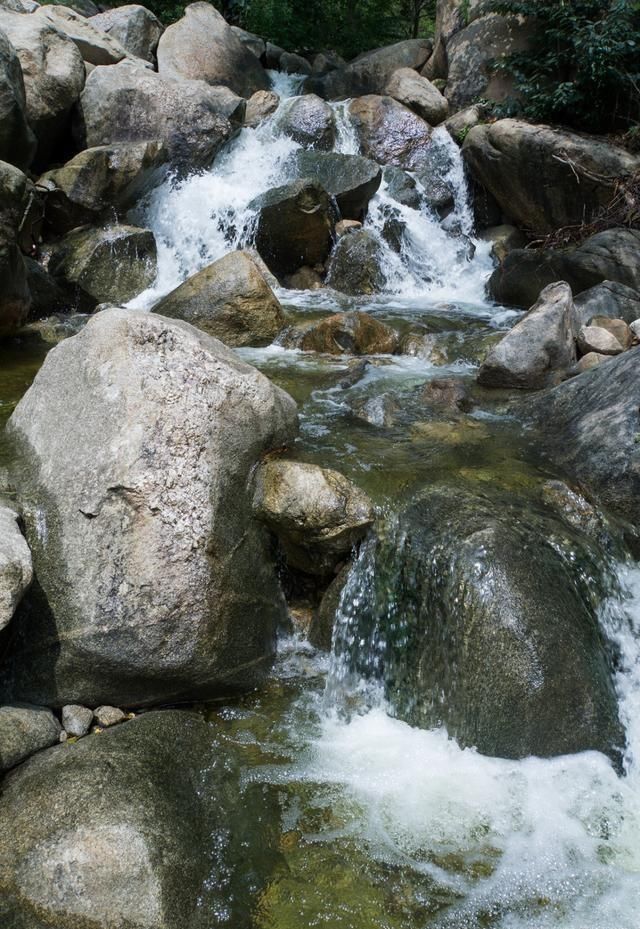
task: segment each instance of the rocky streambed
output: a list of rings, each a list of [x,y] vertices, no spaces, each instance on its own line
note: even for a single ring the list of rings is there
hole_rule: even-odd
[[[0,349],[2,505],[0,521],[0,924],[15,929],[283,929],[304,926],[464,929],[636,929],[640,893],[638,462],[638,230],[609,229],[569,249],[524,249],[527,234],[571,223],[605,203],[611,179],[637,170],[637,158],[607,142],[511,120],[486,121],[483,106],[467,106],[487,84],[488,60],[465,66],[469,36],[506,25],[482,14],[463,27],[456,4],[442,4],[435,44],[417,40],[378,50],[350,64],[321,54],[313,63],[230,28],[208,4],[196,3],[166,32],[139,6],[87,17],[58,8],[0,10],[0,25],[16,48],[6,50],[20,150],[0,166],[4,202],[2,321],[9,338]],[[29,67],[31,49],[47,40],[66,52],[64,80],[41,113],[46,66]],[[447,51],[450,77],[442,95],[434,83]],[[69,120],[80,143],[65,152]],[[26,93],[15,83],[19,54]]]

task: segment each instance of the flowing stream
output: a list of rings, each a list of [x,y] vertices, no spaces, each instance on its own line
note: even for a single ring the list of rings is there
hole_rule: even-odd
[[[245,791],[258,787],[278,805],[277,866],[257,895],[252,918],[254,929],[397,929],[548,929],[637,929],[640,920],[640,569],[620,564],[618,589],[601,609],[601,625],[620,653],[616,685],[628,742],[624,776],[617,775],[608,759],[594,751],[555,759],[502,760],[460,748],[444,729],[422,731],[396,719],[375,682],[364,685],[345,665],[339,648],[329,657],[312,650],[301,633],[283,632],[277,667],[266,690],[210,711],[223,739],[243,754]],[[479,354],[518,315],[486,301],[483,289],[492,265],[487,244],[476,240],[473,258],[463,244],[473,233],[472,212],[458,150],[443,129],[434,136],[451,162],[447,178],[455,194],[455,212],[446,232],[435,215],[396,203],[385,182],[370,205],[366,226],[380,237],[389,208],[399,213],[403,230],[400,252],[385,245],[386,293],[375,298],[355,299],[327,291],[277,291],[291,321],[308,320],[358,305],[405,334],[429,335],[428,352],[373,358],[351,379],[352,358],[316,356],[274,346],[238,352],[293,395],[300,407],[301,433],[294,453],[300,459],[338,468],[372,495],[383,527],[392,527],[396,511],[418,488],[443,476],[494,484],[518,494],[534,494],[549,474],[529,461],[518,431],[496,398],[478,391],[473,382]],[[298,145],[279,133],[278,114],[255,130],[244,129],[206,172],[181,180],[169,180],[152,194],[136,216],[156,234],[159,256],[158,281],[132,304],[145,309],[193,273],[235,248],[250,244],[253,217],[249,205],[257,195],[288,180],[287,160]],[[458,421],[429,419],[414,398],[428,380],[453,372],[467,383],[476,400],[475,413]],[[365,543],[343,593],[335,639],[343,645],[372,569]],[[200,900],[210,926],[236,925],[223,905],[214,873]],[[37,363],[29,360],[24,372],[1,373],[5,413],[25,387]],[[358,151],[345,104],[335,104],[340,152]],[[279,75],[277,89],[284,98],[296,91],[297,78]],[[256,891],[248,878],[245,894]],[[375,651],[376,642],[360,644]]]

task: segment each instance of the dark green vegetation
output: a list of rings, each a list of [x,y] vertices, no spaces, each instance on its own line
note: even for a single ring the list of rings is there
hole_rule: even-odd
[[[510,103],[511,113],[519,113],[535,121],[558,122],[584,130],[597,132],[637,127],[640,119],[640,3],[636,0],[493,0],[490,7],[496,12],[534,17],[538,25],[528,51],[510,56],[500,66],[513,73],[519,100]]]

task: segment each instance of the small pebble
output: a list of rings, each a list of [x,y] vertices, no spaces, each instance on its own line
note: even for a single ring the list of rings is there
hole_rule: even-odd
[[[69,735],[80,738],[87,734],[93,718],[93,711],[90,709],[81,705],[65,705],[62,710],[62,725]]]
[[[99,727],[106,728],[115,725],[127,719],[127,715],[120,709],[112,706],[100,706],[95,710],[93,715]]]

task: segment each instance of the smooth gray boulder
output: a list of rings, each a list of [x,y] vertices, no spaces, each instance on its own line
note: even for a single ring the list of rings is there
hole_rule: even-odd
[[[382,292],[387,281],[382,267],[383,261],[383,251],[379,240],[366,230],[358,230],[339,238],[328,263],[326,285],[348,295],[370,295]]]
[[[161,77],[173,80],[187,79],[204,81],[210,85],[225,85],[242,97],[248,98],[257,91],[270,89],[269,78],[256,57],[238,38],[220,13],[210,3],[196,2],[186,7],[184,17],[167,28],[160,39],[157,50],[158,69]]]
[[[394,72],[386,86],[384,93],[411,109],[432,126],[437,126],[447,118],[449,110],[449,105],[447,100],[433,84],[410,68],[403,68]]]
[[[144,141],[100,146],[84,150],[61,167],[47,172],[39,178],[38,187],[46,189],[46,222],[56,233],[64,233],[78,226],[93,222],[106,213],[110,219],[122,214],[140,198],[164,180],[169,154],[162,142]]]
[[[271,190],[254,200],[249,206],[257,215],[254,233],[254,244],[271,271],[278,276],[293,273],[301,267],[324,263],[331,250],[336,219],[335,209],[329,195],[318,182],[307,179],[303,179]]]
[[[319,97],[313,94],[293,98],[279,115],[278,124],[281,131],[305,148],[315,149],[323,151],[332,151],[336,138],[336,123],[334,113],[327,103]]]
[[[185,323],[146,312],[110,308],[94,315],[80,333],[54,347],[9,421],[8,431],[15,450],[15,483],[38,580],[13,621],[16,636],[0,674],[0,681],[18,697],[55,706],[68,704],[133,706],[183,700],[192,701],[253,686],[264,677],[274,652],[275,629],[286,613],[264,529],[253,517],[247,483],[251,470],[267,451],[287,445],[296,433],[297,421],[295,401],[215,339]]]
[[[466,137],[462,150],[466,166],[475,180],[491,193],[504,213],[517,226],[539,235],[553,232],[562,227],[589,222],[611,202],[616,181],[640,170],[640,157],[602,139],[542,125],[532,125],[521,120],[505,119],[472,128]]]
[[[85,69],[82,56],[75,43],[37,13],[24,15],[0,9],[0,29],[10,41],[18,56],[23,74],[28,121],[38,140],[37,162],[41,164],[47,160],[55,150],[56,145],[64,140],[69,130],[69,118],[72,106],[77,102],[85,82]]]
[[[374,520],[374,509],[367,495],[339,472],[311,464],[281,459],[269,459],[256,471],[253,504],[257,515],[279,539],[289,565],[304,572],[322,576],[330,575],[338,563],[345,558],[362,538]]]
[[[162,25],[155,15],[143,6],[135,4],[128,4],[116,8],[107,10],[91,17],[90,22],[95,28],[106,33],[119,42],[130,55],[151,62],[155,62],[155,55],[158,43],[163,31]]]
[[[0,506],[0,630],[7,626],[13,616],[17,606],[31,583],[33,575],[32,557],[28,546],[18,526],[18,514],[12,509],[6,506]]]
[[[49,270],[53,277],[74,293],[81,308],[86,306],[91,308],[100,303],[119,303],[129,301],[151,285],[155,279],[157,270],[157,256],[155,240],[152,231],[122,224],[115,224],[104,227],[81,227],[66,234],[54,247],[49,262]]]
[[[328,100],[334,100],[371,94],[383,94],[389,80],[394,72],[401,68],[421,69],[428,59],[431,52],[431,42],[426,39],[411,39],[361,54],[345,67],[332,70],[323,77],[309,79],[307,86],[311,91]]]
[[[243,250],[230,253],[198,272],[162,299],[153,308],[154,313],[188,322],[232,347],[269,345],[285,325],[285,318],[279,302],[254,259]]]
[[[171,163],[182,169],[208,167],[218,151],[231,136],[234,125],[241,126],[244,118],[245,102],[225,87],[210,87],[202,81],[180,81],[166,80],[160,75],[125,59],[116,65],[95,68],[88,77],[78,108],[76,132],[81,147],[88,148],[120,142],[143,142],[151,139],[163,142],[167,149]]]
[[[640,444],[638,440],[638,411],[640,407],[640,380],[638,376],[640,348],[636,347],[601,364],[558,386],[520,402],[516,412],[536,428],[536,450],[562,470],[571,482],[590,491],[605,506],[638,529],[640,525]]]
[[[84,61],[95,66],[115,64],[127,56],[126,49],[113,37],[93,25],[90,20],[67,7],[56,4],[41,6],[36,14],[51,24],[76,44]]]
[[[380,187],[382,176],[380,166],[371,160],[360,156],[337,153],[298,151],[293,154],[287,163],[286,168],[294,178],[310,178],[319,183],[335,199],[342,218],[360,221],[364,218],[370,201]]]
[[[150,712],[114,729],[45,751],[5,778],[0,819],[0,923],[8,929],[112,929],[117,926],[141,929],[185,929],[215,925],[221,912],[233,924],[248,926],[265,884],[282,859],[277,849],[278,808],[272,793],[253,785],[242,786],[242,754],[223,738],[220,729],[197,714],[178,710]]]
[[[602,751],[620,764],[625,735],[619,722],[611,656],[600,633],[596,609],[614,587],[603,549],[589,537],[575,531],[536,501],[503,493],[494,486],[439,483],[417,495],[400,515],[398,529],[385,532],[349,579],[340,639],[336,645],[352,669],[368,675],[379,671],[395,714],[409,723],[429,729],[443,724],[461,746],[473,746],[483,754],[507,758],[547,757],[588,750]],[[375,640],[377,660],[372,667],[369,656]]]
[[[605,280],[600,284],[583,291],[573,298],[578,322],[582,325],[588,324],[594,316],[607,316],[613,319],[622,319],[629,325],[640,317],[640,291],[614,281]]]
[[[565,282],[557,282],[546,287],[540,294],[538,300],[521,320],[495,345],[490,349],[478,372],[478,383],[484,386],[527,389],[539,389],[558,382],[577,360],[575,341],[577,332],[575,312],[571,289]]]
[[[353,100],[349,106],[349,112],[361,146],[362,154],[384,165],[392,165],[407,169],[417,169],[426,148],[430,146],[432,128],[416,114],[389,96],[367,95]]]
[[[624,347],[616,336],[605,328],[600,325],[585,325],[580,328],[577,335],[577,345],[580,352],[583,355],[593,352],[602,355],[612,356],[617,355],[623,352]]]
[[[27,704],[0,705],[0,774],[10,770],[34,754],[53,745],[59,741],[61,725],[51,711],[46,707]],[[3,840],[6,835],[3,831]]]
[[[2,31],[0,21],[0,160],[7,161],[22,169],[29,168],[36,149],[36,138],[29,124],[23,75],[21,65],[15,49]]]
[[[561,249],[513,249],[504,259],[493,273],[487,285],[489,292],[498,302],[510,305],[524,307],[530,306],[544,287],[553,282],[563,280],[569,283],[574,293],[580,293],[608,280],[640,292],[640,230],[618,227],[595,234],[578,246]]]

